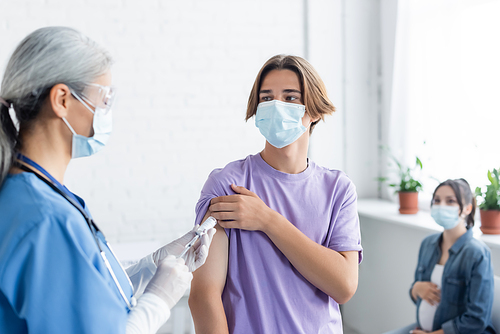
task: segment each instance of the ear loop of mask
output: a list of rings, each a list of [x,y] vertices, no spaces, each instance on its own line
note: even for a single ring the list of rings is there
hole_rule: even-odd
[[[81,97],[77,94],[73,92],[72,91],[72,95],[74,95],[76,99],[77,99],[93,114],[95,114],[95,111],[94,111],[89,107],[87,103],[85,103]]]
[[[69,123],[65,117],[62,118],[62,119],[68,127],[72,133],[73,135],[77,135],[77,134],[70,124]]]
[[[95,113],[77,94],[72,91],[72,95],[80,102],[93,114],[95,114]],[[62,118],[62,119],[68,127],[72,133],[72,134],[77,135],[76,131],[73,128],[69,123],[65,117]]]

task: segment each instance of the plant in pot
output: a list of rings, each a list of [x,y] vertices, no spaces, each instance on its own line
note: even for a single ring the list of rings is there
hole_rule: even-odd
[[[398,168],[398,182],[389,184],[388,185],[396,189],[394,190],[398,193],[400,206],[399,211],[402,214],[414,214],[418,212],[418,193],[422,188],[422,184],[416,179],[415,175],[418,170],[422,170],[422,161],[416,156],[415,166],[412,168],[405,166],[401,163],[391,154],[389,155]],[[379,177],[378,180],[385,183],[388,179],[387,177]]]
[[[488,170],[488,178],[491,183],[486,186],[486,190],[483,192],[481,188],[477,187],[475,190],[476,197],[478,201],[480,211],[481,223],[481,231],[485,234],[500,234],[500,177],[499,179],[500,168],[498,169]]]

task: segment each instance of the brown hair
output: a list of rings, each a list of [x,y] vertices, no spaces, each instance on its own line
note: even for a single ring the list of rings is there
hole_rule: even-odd
[[[436,188],[433,194],[432,199],[431,206],[433,205],[436,192],[440,187],[445,186],[450,186],[454,192],[458,202],[460,210],[460,215],[463,211],[464,205],[472,204],[472,210],[470,214],[466,218],[467,229],[468,229],[474,226],[474,219],[476,207],[476,199],[473,195],[468,182],[465,179],[461,178],[453,180],[449,179],[439,184]]]
[[[256,114],[258,103],[259,105],[259,94],[262,82],[267,74],[273,70],[281,70],[285,69],[290,70],[296,73],[300,83],[302,99],[307,113],[313,119],[320,118],[316,121],[311,123],[310,132],[311,134],[314,127],[321,119],[323,120],[325,114],[331,114],[336,110],[327,95],[326,88],[322,80],[319,75],[309,62],[302,58],[297,56],[283,55],[276,55],[267,61],[260,70],[256,78],[250,94],[247,106],[246,121]]]

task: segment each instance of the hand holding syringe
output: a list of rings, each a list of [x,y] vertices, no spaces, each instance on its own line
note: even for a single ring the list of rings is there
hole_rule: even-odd
[[[183,258],[190,271],[194,271],[204,263],[208,254],[209,248],[212,238],[216,231],[214,227],[217,222],[215,218],[209,217],[201,225],[196,227],[181,237],[162,247],[155,251],[152,255],[154,263],[158,266],[161,261],[169,255],[172,255],[178,258]],[[202,241],[198,244],[197,242],[198,238]]]
[[[185,247],[184,251],[177,257],[182,258],[195,243],[198,239],[206,233],[209,229],[214,227],[217,223],[216,219],[214,217],[210,216],[194,231],[195,235],[191,240]]]

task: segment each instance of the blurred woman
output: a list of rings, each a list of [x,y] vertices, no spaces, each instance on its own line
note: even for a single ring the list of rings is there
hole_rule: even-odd
[[[494,279],[489,248],[481,241],[473,237],[474,215],[476,207],[475,199],[466,180],[462,179],[444,181],[434,191],[431,207],[431,214],[437,224],[443,227],[444,231],[425,238],[421,244],[414,282],[410,290],[410,297],[417,307],[417,319],[416,323],[389,333],[393,334],[400,333],[466,333],[470,334],[495,333],[491,321],[491,314],[493,299]]]

